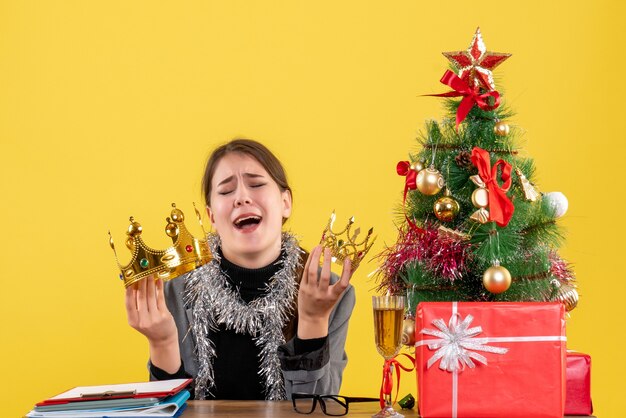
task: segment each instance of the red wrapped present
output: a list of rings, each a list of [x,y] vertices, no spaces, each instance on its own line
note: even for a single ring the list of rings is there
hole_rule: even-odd
[[[565,397],[565,364],[566,346],[564,309],[562,303],[501,303],[425,302],[418,305],[416,319],[416,362],[419,396],[419,413],[423,418],[455,417],[490,418],[515,417],[563,418]]]
[[[566,364],[566,392],[565,415],[591,415],[593,411],[590,390],[590,377],[591,357],[587,354],[570,351],[568,350]]]

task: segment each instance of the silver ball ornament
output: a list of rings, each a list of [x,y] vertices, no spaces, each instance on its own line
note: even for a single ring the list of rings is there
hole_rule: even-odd
[[[558,192],[551,192],[544,194],[543,198],[550,207],[554,210],[554,214],[557,219],[565,215],[568,209],[568,200],[566,196],[562,193],[557,191]]]

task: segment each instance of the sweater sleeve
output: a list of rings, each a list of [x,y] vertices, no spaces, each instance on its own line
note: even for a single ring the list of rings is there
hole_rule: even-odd
[[[350,285],[345,291],[331,315],[329,321],[329,333],[325,341],[319,339],[322,345],[318,347],[312,346],[313,350],[301,352],[304,340],[296,341],[296,337],[279,347],[278,352],[285,383],[286,394],[289,400],[292,393],[297,392],[315,394],[338,394],[341,384],[343,371],[347,363],[347,356],[345,352],[345,345],[350,317],[355,304],[355,289]],[[310,343],[304,343],[305,347]]]
[[[319,338],[305,339],[301,339],[296,336],[293,338],[294,346],[294,351],[296,355],[304,354],[305,353],[315,351],[321,349],[326,343],[328,338],[327,336]]]
[[[150,375],[150,381],[159,380],[164,380],[185,378],[189,378],[191,377],[185,370],[183,363],[181,359],[181,365],[178,371],[173,374],[171,374],[152,364],[151,361],[148,364]]]

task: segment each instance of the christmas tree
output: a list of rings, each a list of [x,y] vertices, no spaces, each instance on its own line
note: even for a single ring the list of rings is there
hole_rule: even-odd
[[[492,71],[511,55],[487,51],[478,29],[467,50],[443,53],[452,64],[454,71],[447,70],[440,82],[452,88],[450,92],[430,95],[445,98],[448,116],[440,122],[428,121],[419,138],[421,150],[396,166],[398,174],[405,177],[404,197],[399,215],[399,235],[396,243],[383,251],[379,270],[380,288],[396,294],[407,292],[411,313],[420,301],[562,301],[568,311],[576,306],[578,298],[571,267],[556,253],[564,238],[556,220],[567,211],[567,200],[561,192],[541,193],[534,183],[535,166],[532,159],[521,155],[519,145],[520,131],[506,122],[512,114],[504,105],[494,83]]]

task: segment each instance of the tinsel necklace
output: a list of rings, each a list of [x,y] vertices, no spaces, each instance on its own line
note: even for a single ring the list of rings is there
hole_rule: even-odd
[[[210,234],[207,238],[213,260],[192,272],[186,281],[184,295],[185,304],[192,309],[190,329],[194,337],[199,368],[195,381],[195,399],[205,399],[215,386],[213,364],[216,353],[213,342],[208,338],[209,330],[218,331],[218,325],[224,325],[226,329],[251,335],[255,344],[260,350],[260,366],[258,374],[265,382],[265,400],[286,400],[286,395],[281,367],[277,353],[278,346],[285,343],[283,328],[293,312],[293,302],[297,292],[296,272],[300,264],[301,250],[294,236],[288,233],[282,233],[281,259],[276,262],[283,265],[270,279],[266,285],[263,296],[257,298],[248,303],[243,300],[238,292],[233,289],[220,266],[221,260],[219,249],[221,242],[217,234]]]

